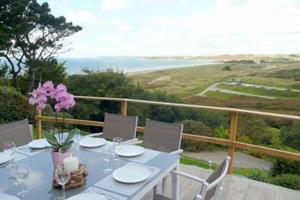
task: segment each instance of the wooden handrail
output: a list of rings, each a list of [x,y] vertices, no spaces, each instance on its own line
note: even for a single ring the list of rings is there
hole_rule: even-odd
[[[280,118],[292,120],[300,120],[300,116],[280,114],[267,112],[254,111],[250,110],[221,107],[218,107],[176,103],[163,102],[143,100],[132,99],[122,98],[100,97],[80,96],[75,96],[76,99],[94,100],[109,101],[115,101],[121,103],[121,108],[120,113],[126,116],[127,114],[128,103],[133,103],[153,105],[166,106],[178,107],[183,108],[188,108],[205,109],[218,111],[227,112],[231,113],[230,122],[229,135],[229,139],[224,139],[204,136],[196,134],[191,134],[183,133],[183,139],[192,141],[203,142],[228,146],[228,155],[232,158],[230,164],[228,172],[229,174],[232,173],[235,148],[247,150],[252,152],[264,154],[281,158],[296,160],[300,161],[300,154],[291,152],[274,149],[267,147],[244,143],[236,141],[236,136],[238,120],[238,114],[240,113],[263,116]],[[104,122],[88,120],[78,119],[64,118],[66,119],[46,116],[42,116],[40,111],[38,110],[35,119],[37,123],[37,127],[38,137],[41,138],[42,121],[63,123],[102,127],[104,126]],[[140,132],[144,132],[144,127],[139,127],[136,129]]]
[[[212,144],[217,144],[236,148],[243,149],[258,153],[263,153],[265,154],[283,158],[295,160],[299,160],[300,162],[300,154],[295,153],[291,152],[283,151],[266,147],[234,141],[233,141],[226,139],[217,138],[199,135],[195,134],[191,134],[183,133],[183,139],[192,141],[209,143]],[[85,125],[88,126],[102,127],[104,126],[104,122],[99,121],[85,120],[80,119],[64,118],[66,119],[44,116],[36,116],[35,119],[38,120],[47,122],[51,122],[71,124]],[[144,127],[139,126],[138,129],[139,132],[144,132]]]
[[[233,112],[249,114],[253,115],[257,115],[273,117],[286,119],[295,120],[300,120],[300,116],[292,115],[281,114],[266,112],[257,111],[241,109],[232,108],[224,107],[206,106],[189,104],[175,103],[163,102],[155,101],[141,100],[133,99],[121,98],[101,97],[80,96],[75,96],[76,99],[94,100],[111,101],[123,102],[125,101],[129,103],[147,104],[150,105],[170,106],[173,107],[190,108],[207,109],[209,110],[224,111],[232,113]]]

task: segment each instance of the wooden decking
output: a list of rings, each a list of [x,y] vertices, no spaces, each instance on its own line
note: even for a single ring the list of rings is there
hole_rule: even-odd
[[[223,183],[223,189],[219,193],[217,199],[220,200],[300,200],[300,191],[297,191],[269,184],[256,181],[240,176],[232,175],[228,175],[225,179]],[[180,178],[180,192],[182,200],[192,200],[194,195],[199,191],[200,185],[194,182],[192,182],[183,178]],[[181,170],[200,177],[205,178],[213,171],[204,169],[192,166],[181,165]],[[167,183],[166,196],[170,196],[170,177]],[[149,193],[143,200],[148,200],[152,199],[152,194]]]

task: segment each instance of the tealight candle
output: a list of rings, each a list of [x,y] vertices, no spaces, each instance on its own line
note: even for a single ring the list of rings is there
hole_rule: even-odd
[[[78,170],[79,166],[79,162],[78,157],[68,157],[63,160],[64,167],[66,171],[71,172]]]

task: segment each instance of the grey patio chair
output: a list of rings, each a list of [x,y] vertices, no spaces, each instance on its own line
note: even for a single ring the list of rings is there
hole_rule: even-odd
[[[147,119],[146,122],[143,140],[143,144],[145,148],[147,148],[171,153],[178,154],[182,152],[182,150],[180,150],[181,141],[182,137],[183,125],[181,124],[162,122]]]
[[[143,147],[147,148],[160,151],[167,152],[174,154],[179,154],[183,152],[184,151],[180,149],[183,129],[183,125],[181,124],[163,122],[147,119],[146,121],[143,139],[143,141],[138,141],[134,143],[136,144],[143,143]],[[166,186],[166,181],[167,177],[165,177],[162,182],[162,189],[163,193]],[[155,195],[157,191],[157,187],[156,185],[153,189],[153,194]]]
[[[199,192],[194,198],[194,200],[215,200],[221,184],[227,173],[228,168],[231,157],[227,156],[220,166],[217,168],[215,170],[206,180],[200,178],[186,173],[175,170],[171,173],[174,173],[175,175],[184,177],[200,183],[202,184],[202,186]],[[154,200],[171,200],[170,198],[157,194],[154,196]]]
[[[29,143],[32,139],[30,127],[27,119],[19,121],[18,121],[0,125],[0,148],[1,152],[3,150],[3,146],[2,144],[6,141],[14,141],[16,145],[16,146],[20,146]]]
[[[115,137],[120,137],[125,141],[128,143],[131,142],[137,141],[136,136],[138,117],[136,116],[127,116],[116,114],[105,113],[104,123],[103,132],[101,133],[91,134],[88,136],[92,136],[101,135],[105,138],[109,139],[113,139]]]

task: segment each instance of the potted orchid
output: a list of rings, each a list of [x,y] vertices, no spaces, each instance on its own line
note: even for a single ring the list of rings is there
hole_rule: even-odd
[[[36,109],[42,110],[46,108],[47,103],[52,103],[55,111],[56,117],[58,113],[61,112],[63,113],[63,128],[64,126],[64,111],[70,109],[74,107],[76,103],[72,94],[68,93],[67,88],[64,84],[59,84],[55,87],[52,81],[47,81],[42,84],[38,84],[40,85],[30,93],[29,103],[32,105],[36,105]],[[53,133],[44,133],[43,135],[51,146],[53,150],[51,156],[55,167],[58,163],[62,152],[64,157],[68,157],[70,153],[69,150],[72,145],[74,136],[76,131],[72,131],[67,134],[67,136],[64,133],[64,128],[61,130],[59,132],[57,128],[53,128]]]

